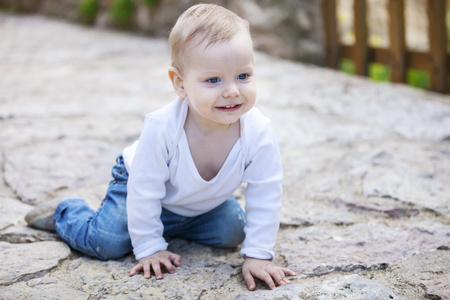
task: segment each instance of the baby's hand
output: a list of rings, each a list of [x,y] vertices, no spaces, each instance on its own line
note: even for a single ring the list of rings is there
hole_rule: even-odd
[[[246,256],[243,266],[242,272],[245,280],[250,291],[255,289],[255,281],[253,277],[256,277],[266,282],[270,289],[276,288],[275,283],[279,285],[290,284],[290,281],[284,275],[289,275],[294,276],[296,275],[293,271],[289,269],[276,266],[270,261],[247,257]]]
[[[144,277],[148,279],[151,277],[151,268],[154,271],[156,279],[162,279],[161,265],[165,266],[166,270],[170,273],[173,273],[174,269],[173,265],[179,267],[181,262],[181,258],[180,256],[169,251],[161,251],[154,254],[144,258],[140,259],[138,264],[132,268],[130,272],[130,276],[134,276],[138,271],[144,271]]]

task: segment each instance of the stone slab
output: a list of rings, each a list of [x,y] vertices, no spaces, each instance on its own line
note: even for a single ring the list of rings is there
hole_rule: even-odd
[[[1,292],[0,299],[4,300],[15,299],[24,299],[37,300],[41,299],[56,300],[66,299],[77,300],[84,300],[89,299],[90,295],[83,292],[78,289],[72,288],[68,288],[65,280],[58,280],[54,278],[36,278],[26,282],[21,282],[4,287],[1,287]]]
[[[361,199],[368,204],[372,201],[375,206],[381,197],[387,199],[383,203],[387,210],[398,208],[403,210],[408,207],[418,213],[423,210],[430,210],[440,215],[450,217],[450,155],[450,142],[426,142],[394,140],[383,140],[375,142],[362,141],[355,143],[344,143],[336,142],[294,150],[282,151],[285,173],[282,223],[290,225],[314,224],[321,223],[348,224],[364,220],[366,216],[361,216],[361,211],[353,210],[349,207],[337,207],[332,203],[337,199]]]
[[[88,112],[83,112],[83,116],[74,115],[60,116],[49,115],[44,118],[22,117],[14,117],[0,123],[0,138],[2,141],[2,147],[10,149],[12,148],[28,146],[45,141],[60,141],[66,139],[81,140],[85,139],[90,140],[100,140],[115,144],[122,146],[128,145],[139,137],[139,131],[143,123],[143,117],[126,115],[124,116],[111,115],[107,116],[97,116],[94,118],[87,116]],[[20,135],[15,133],[20,130]]]
[[[27,244],[12,244],[4,242],[0,242],[0,261],[2,261],[0,268],[0,286],[6,285],[10,285],[16,282],[29,280],[41,276],[58,266],[59,262],[64,259],[67,259],[71,252],[69,247],[64,242],[58,242],[46,241],[48,242],[43,242]]]
[[[9,227],[14,226],[18,224],[22,221],[25,214],[32,209],[32,206],[23,203],[18,200],[9,198],[0,198],[0,231],[8,228]]]
[[[66,190],[74,191],[101,184],[107,185],[112,178],[110,172],[117,156],[123,150],[116,148],[111,144],[96,140],[61,140],[49,142],[37,143],[32,146],[17,147],[12,151],[6,151],[6,159],[4,171],[5,180],[24,203],[35,204],[44,202],[59,191]]]
[[[450,109],[448,96],[412,89],[405,86],[388,83],[380,83],[374,84],[371,80],[361,77],[351,77],[333,70],[327,70],[306,65],[296,64],[268,57],[258,57],[256,62],[257,66],[258,78],[261,83],[258,87],[260,104],[267,109],[267,113],[271,115],[269,108],[276,106],[276,110],[272,109],[274,117],[280,110],[309,111],[336,119],[342,119],[345,125],[353,122],[363,124],[363,128],[376,127],[378,132],[386,130],[406,139],[442,140],[450,136]],[[284,119],[282,121],[304,123],[300,120]],[[278,81],[274,78],[283,78]],[[330,127],[331,132],[336,130]]]
[[[10,227],[4,230],[0,231],[0,241],[7,242],[13,244],[18,244],[39,242],[46,241],[61,241],[60,237],[56,233],[42,230],[35,229],[31,227],[27,226],[25,221],[21,219],[21,221],[18,225]]]
[[[385,144],[373,149],[371,163],[363,180],[363,194],[368,197],[375,196],[392,198],[407,203],[413,203],[420,207],[425,207],[438,213],[450,217],[450,143],[446,142],[420,145],[414,142],[393,143]]]
[[[311,299],[325,300],[328,299],[354,299],[377,300],[389,300],[393,299],[402,300],[406,300],[409,298],[399,297],[394,294],[391,289],[372,280],[367,279],[356,274],[339,277],[338,279],[324,281],[322,284],[297,284],[285,285],[271,291],[258,291],[242,295],[236,298],[236,300],[257,300],[286,299],[284,300]]]
[[[450,298],[450,278],[448,275],[450,272],[450,250],[440,250],[414,255],[402,261],[388,269],[387,272],[374,274],[373,279],[383,284],[388,284],[392,286],[395,291],[406,290],[410,292],[416,289],[415,293],[410,295],[411,299],[440,299],[445,300]]]
[[[379,270],[385,269],[390,265],[400,262],[404,259],[413,255],[450,247],[450,226],[435,222],[406,220],[386,222],[374,220],[366,223],[360,223],[348,226],[313,226],[299,229],[283,238],[276,247],[276,252],[282,254],[289,267],[299,273],[320,276],[334,271],[347,272],[355,272],[367,270]]]
[[[0,149],[0,198],[15,198],[16,196],[13,191],[7,184],[4,179],[4,171],[3,173],[4,167],[4,156],[3,149]],[[2,141],[3,143],[3,138]],[[0,123],[1,125],[1,121]],[[1,132],[0,134],[1,136]]]
[[[130,278],[129,272],[136,262],[130,255],[122,259],[111,261],[102,261],[84,256],[75,255],[72,260],[64,260],[58,268],[37,279],[30,278],[26,283],[27,287],[17,284],[13,285],[9,290],[13,296],[16,289],[17,295],[29,295],[36,287],[44,295],[54,299],[55,295],[53,293],[57,287],[64,283],[64,292],[72,290],[76,291],[75,296],[91,295],[103,299],[199,299],[202,295],[219,288],[232,278],[238,277],[241,271],[240,267],[242,262],[237,251],[211,248],[202,246],[182,240],[173,240],[170,244],[170,250],[182,255],[182,265],[176,269],[173,274],[164,273],[164,280],[157,280],[153,277],[146,280],[141,272]],[[18,291],[18,287],[24,287],[23,291]]]

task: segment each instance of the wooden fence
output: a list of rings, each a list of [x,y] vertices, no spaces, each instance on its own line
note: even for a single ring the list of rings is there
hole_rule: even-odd
[[[353,61],[356,75],[367,76],[369,64],[375,62],[384,64],[390,67],[391,82],[407,82],[407,69],[412,68],[427,72],[430,77],[430,89],[437,92],[448,92],[448,76],[450,68],[450,57],[447,53],[446,16],[447,6],[447,0],[427,0],[427,15],[429,24],[428,28],[429,48],[428,52],[411,51],[406,48],[405,35],[405,4],[405,0],[387,0],[387,8],[389,19],[389,38],[390,44],[389,48],[377,48],[368,46],[367,5],[366,0],[354,0],[354,23],[355,43],[349,46],[340,44],[337,27],[336,6],[336,0],[322,0],[322,5],[325,35],[325,45],[326,63],[329,67],[338,68],[340,59],[344,58]]]

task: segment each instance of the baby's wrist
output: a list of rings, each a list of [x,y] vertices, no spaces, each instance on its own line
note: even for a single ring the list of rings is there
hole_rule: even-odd
[[[270,259],[264,259],[253,257],[249,257],[251,256],[244,255],[244,260],[257,260],[266,261],[270,261]]]

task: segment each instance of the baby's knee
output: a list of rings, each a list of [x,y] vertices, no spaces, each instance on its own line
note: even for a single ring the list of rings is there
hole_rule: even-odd
[[[244,241],[245,235],[243,230],[239,232],[235,232],[233,235],[229,235],[223,238],[219,247],[232,248],[239,246]]]
[[[94,241],[91,241],[91,248],[94,255],[99,259],[104,261],[109,260],[118,259],[130,253],[132,249],[131,241],[129,237],[118,237],[111,239],[99,238]]]
[[[221,231],[219,247],[236,247],[241,244],[244,240],[245,236],[244,230],[245,224],[245,215],[242,215],[233,222],[223,224],[223,230]]]

